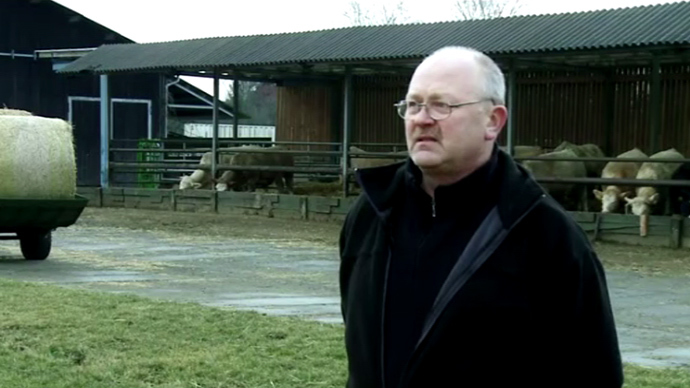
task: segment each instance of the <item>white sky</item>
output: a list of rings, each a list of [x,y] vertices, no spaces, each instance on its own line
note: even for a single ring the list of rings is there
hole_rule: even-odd
[[[349,19],[343,15],[348,9],[349,0],[197,0],[183,3],[188,6],[176,6],[174,0],[57,0],[55,1],[139,43],[223,36],[266,34],[336,28],[350,25]],[[520,14],[535,14],[572,12],[674,2],[666,0],[523,0]],[[453,20],[455,0],[403,0],[411,22],[433,22]],[[363,8],[375,10],[383,6],[396,4],[399,0],[358,0]],[[184,79],[208,92],[212,92],[212,80],[189,77]],[[221,95],[228,84],[221,81]]]

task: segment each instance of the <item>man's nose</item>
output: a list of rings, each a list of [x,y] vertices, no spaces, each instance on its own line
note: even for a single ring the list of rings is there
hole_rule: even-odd
[[[434,123],[435,121],[430,115],[427,106],[422,106],[422,109],[414,115],[413,115],[411,119],[414,124],[417,125],[429,125]]]

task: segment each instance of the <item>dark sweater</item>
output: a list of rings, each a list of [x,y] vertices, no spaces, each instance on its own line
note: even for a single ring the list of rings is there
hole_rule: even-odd
[[[498,180],[496,174],[497,153],[495,149],[490,160],[476,171],[454,184],[437,188],[434,201],[421,187],[421,171],[408,159],[406,169],[405,192],[397,211],[393,211],[394,241],[385,310],[384,352],[386,387],[395,387],[420,335],[424,319],[434,302],[436,296],[448,274],[479,225],[497,201]]]

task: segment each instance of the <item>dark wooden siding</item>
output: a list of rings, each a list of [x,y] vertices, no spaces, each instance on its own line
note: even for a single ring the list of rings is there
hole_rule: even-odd
[[[565,140],[575,143],[594,143],[600,146],[607,155],[614,156],[637,146],[649,155],[657,150],[652,150],[652,137],[650,119],[650,67],[628,67],[595,72],[533,71],[518,73],[517,78],[515,116],[516,144],[540,145],[551,149]],[[353,128],[351,142],[356,143],[393,143],[404,144],[404,125],[394,112],[393,104],[405,96],[407,77],[354,77]],[[279,112],[277,135],[280,139],[301,140],[340,141],[342,136],[338,127],[329,124],[328,114],[334,114],[338,123],[342,121],[342,106],[336,105],[334,109],[332,96],[341,94],[341,84],[331,86],[331,106],[322,101],[329,95],[324,86],[305,85],[283,90],[278,96]],[[661,149],[675,147],[686,156],[690,156],[690,65],[663,65],[661,69],[661,130],[658,136]],[[369,151],[388,151],[386,147],[362,147]],[[314,110],[319,104],[331,107],[321,111]],[[505,144],[505,129],[498,142]]]
[[[393,104],[404,98],[407,90],[408,77],[381,77],[368,76],[364,77],[354,77],[353,82],[354,97],[353,124],[353,131],[351,139],[352,143],[405,143],[404,122],[396,113]],[[367,151],[385,152],[390,150],[390,147],[361,146]]]
[[[277,96],[276,141],[330,142],[335,140],[340,126],[338,120],[341,110],[336,108],[335,102],[341,100],[336,96],[340,89],[336,84],[309,84],[307,85],[283,86],[278,87]],[[308,149],[308,146],[291,146],[292,149]],[[312,150],[328,150],[323,147],[318,148],[311,147]]]

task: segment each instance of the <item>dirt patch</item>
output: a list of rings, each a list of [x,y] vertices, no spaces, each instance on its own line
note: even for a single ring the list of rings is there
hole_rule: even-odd
[[[138,230],[152,230],[175,234],[175,238],[181,238],[178,233],[184,233],[184,238],[192,241],[199,237],[211,237],[225,236],[234,238],[253,239],[264,241],[268,240],[288,246],[298,246],[304,243],[316,244],[337,248],[341,222],[311,221],[304,221],[235,214],[211,214],[132,209],[102,208],[87,208],[76,224],[92,227],[124,228]],[[649,247],[607,242],[596,242],[595,248],[606,268],[655,275],[669,274],[690,276],[690,251],[686,249],[675,249],[659,247]]]
[[[257,239],[266,240],[303,241],[331,246],[337,246],[341,226],[341,222],[313,221],[302,221],[246,215],[232,214],[218,214],[175,212],[137,209],[100,208],[86,208],[76,225],[91,227],[106,227],[125,228],[137,230],[149,230],[185,233],[192,237],[201,236],[225,236],[235,238]]]
[[[690,276],[690,250],[686,249],[676,249],[660,247],[645,247],[643,246],[609,242],[603,243],[596,242],[595,248],[606,269],[627,271],[650,275],[661,275]]]

